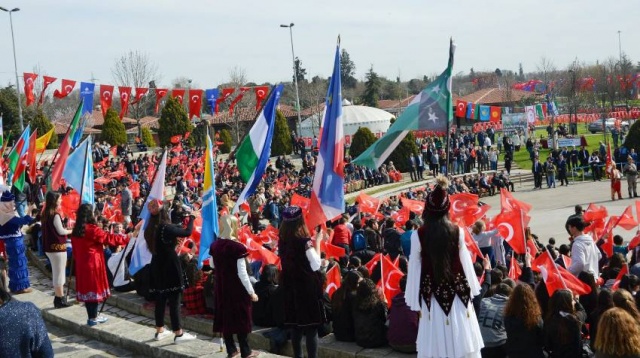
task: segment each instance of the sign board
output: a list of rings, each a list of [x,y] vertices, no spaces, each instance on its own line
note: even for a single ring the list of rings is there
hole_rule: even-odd
[[[523,113],[516,113],[512,114],[502,114],[502,129],[504,133],[516,132],[517,131],[524,134],[526,136],[528,136],[528,125],[526,115]]]
[[[579,138],[558,138],[557,140],[559,149],[560,148],[565,147],[573,147],[571,146],[580,147],[581,145],[581,139]]]

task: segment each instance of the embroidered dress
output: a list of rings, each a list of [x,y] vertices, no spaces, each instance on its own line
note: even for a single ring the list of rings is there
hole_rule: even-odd
[[[81,302],[101,302],[108,298],[110,294],[104,255],[104,245],[115,246],[126,244],[128,238],[124,235],[109,233],[92,224],[85,224],[85,237],[72,237],[73,257],[75,263],[76,285],[76,299]]]
[[[421,318],[419,322],[418,335],[416,344],[419,358],[444,357],[454,358],[481,357],[480,350],[484,346],[478,322],[471,299],[480,293],[480,286],[475,274],[470,254],[465,245],[463,228],[459,228],[459,232],[457,257],[452,256],[452,263],[453,279],[449,281],[434,282],[431,269],[426,267],[431,265],[423,265],[421,254],[421,246],[418,231],[414,232],[411,237],[411,253],[410,257],[405,298],[407,304],[412,310],[421,312]]]
[[[24,244],[24,238],[21,230],[22,226],[29,224],[33,220],[30,216],[20,217],[16,216],[7,221],[5,224],[0,226],[0,239],[4,242],[8,259],[8,265],[9,287],[10,291],[14,292],[23,290],[30,287],[29,275],[26,254],[26,248]]]

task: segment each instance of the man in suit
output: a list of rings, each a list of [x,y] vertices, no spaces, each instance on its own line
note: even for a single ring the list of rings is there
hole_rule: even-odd
[[[580,162],[580,166],[584,168],[585,172],[588,171],[588,163],[590,155],[589,151],[588,151],[583,145],[578,154],[578,158]]]
[[[532,172],[534,176],[534,189],[541,189],[542,187],[543,166],[540,162],[538,156],[536,156],[533,163],[532,168]]]

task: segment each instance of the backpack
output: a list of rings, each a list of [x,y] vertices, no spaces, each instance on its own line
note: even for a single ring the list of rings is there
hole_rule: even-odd
[[[366,239],[365,239],[363,230],[356,230],[353,234],[352,241],[353,251],[358,251],[366,249]]]

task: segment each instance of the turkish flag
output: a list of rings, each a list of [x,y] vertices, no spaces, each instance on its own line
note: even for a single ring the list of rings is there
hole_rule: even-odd
[[[256,98],[256,110],[259,110],[262,102],[266,97],[268,93],[269,89],[269,86],[258,86],[253,88]]]
[[[181,105],[183,104],[183,100],[185,93],[185,89],[173,89],[172,92],[172,97],[177,99]]]
[[[325,291],[329,296],[331,298],[333,294],[341,285],[341,276],[340,272],[339,265],[335,265],[326,272],[326,276],[327,282]]]
[[[55,82],[57,78],[55,77],[54,77],[43,75],[43,87],[40,94],[39,99],[39,105],[43,105],[42,104],[44,100],[44,94],[46,90],[51,83]]]
[[[522,273],[522,270],[516,259],[512,256],[511,258],[510,267],[508,274],[508,277],[516,281],[518,280]]]
[[[248,87],[242,87],[238,90],[240,90],[240,92],[233,100],[230,105],[229,110],[229,114],[232,115],[235,107],[235,106],[243,99],[244,93],[251,89]]]
[[[640,200],[636,200],[635,202],[636,212],[636,216],[638,220],[639,223],[640,221]]]
[[[291,198],[290,201],[290,205],[293,206],[297,206],[301,208],[303,212],[307,212],[309,208],[309,198],[304,197],[296,193],[294,193]]]
[[[527,214],[531,209],[533,205],[518,200],[513,197],[513,194],[504,188],[500,188],[501,200],[501,209],[507,211],[519,208],[523,209]]]
[[[112,98],[114,87],[113,85],[100,85],[101,107],[101,109],[103,117],[106,117],[106,113],[111,106],[112,104]]]
[[[556,265],[548,251],[545,251],[542,255],[538,256],[532,263],[532,269],[541,273],[547,289],[549,296],[552,296],[555,291],[559,289],[570,289],[574,294],[581,295],[587,294],[591,292],[591,288],[574,276],[568,271],[560,266]]]
[[[610,216],[603,230],[602,235],[604,242],[602,246],[603,251],[607,254],[607,257],[611,257],[613,254],[613,236],[612,231],[614,227],[616,222],[619,220],[617,216]]]
[[[450,217],[454,218],[462,215],[466,212],[466,208],[471,207],[477,207],[479,199],[477,195],[468,193],[458,193],[450,196],[450,212],[449,210]]]
[[[73,191],[61,196],[61,210],[63,214],[63,217],[70,218],[75,220],[75,214],[80,204],[80,197],[78,193],[74,191]]]
[[[158,113],[159,109],[159,104],[162,99],[167,95],[168,91],[168,89],[163,89],[155,88],[156,101],[155,108],[155,113]]]
[[[640,231],[636,233],[636,234],[629,243],[628,246],[629,250],[633,250],[634,249],[639,245],[640,245]]]
[[[35,102],[34,85],[34,81],[37,79],[38,75],[33,73],[24,73],[24,89],[26,97],[26,106],[28,106],[34,103]]]
[[[634,219],[631,205],[629,205],[624,211],[620,217],[615,225],[615,227],[620,226],[626,230],[631,230],[637,227],[638,226],[638,222]]]
[[[129,102],[131,95],[132,88],[131,87],[127,87],[119,86],[118,89],[119,89],[121,105],[120,117],[121,121],[125,115],[128,113]]]
[[[140,182],[136,181],[133,181],[129,186],[129,188],[132,194],[132,196],[134,199],[139,197],[140,195]]]
[[[607,208],[603,206],[595,205],[597,204],[590,203],[583,215],[583,218],[585,222],[589,222],[600,219],[605,219],[608,215]]]
[[[346,255],[345,250],[345,249],[339,246],[334,245],[324,240],[323,240],[321,244],[321,252],[323,252],[326,254],[326,258],[334,258],[337,260]]]
[[[381,277],[378,283],[378,287],[382,289],[387,302],[390,308],[393,299],[397,294],[401,292],[399,284],[400,280],[404,275],[393,263],[388,256],[380,255],[379,259],[381,268]]]
[[[472,261],[474,262],[479,258],[483,258],[483,255],[477,243],[473,238],[467,228],[460,228],[460,230],[464,230],[464,236],[465,244],[467,248],[472,256]]]
[[[61,90],[55,90],[53,95],[55,96],[53,97],[60,98],[58,99],[64,98],[70,94],[73,90],[77,81],[73,81],[75,80],[62,79],[61,84]]]
[[[380,260],[381,253],[376,253],[373,257],[365,266],[371,275],[373,273],[375,266],[379,264]]]
[[[404,207],[398,211],[394,212],[391,214],[391,218],[395,221],[395,225],[398,227],[403,227],[406,223],[406,222],[410,220],[410,210],[406,207]]]
[[[408,199],[406,198],[401,198],[401,202],[403,207],[406,207],[411,211],[419,215],[421,215],[424,209],[425,204],[421,201]]]
[[[201,116],[202,103],[203,89],[190,89],[189,92],[190,101],[189,102],[189,119],[192,119],[194,116],[200,118]]]
[[[513,251],[519,254],[525,254],[527,245],[525,244],[526,239],[524,233],[525,229],[524,225],[525,225],[524,213],[520,208],[508,211],[503,211],[495,217],[494,222],[501,235],[513,249]]]
[[[478,220],[484,216],[490,210],[491,206],[487,204],[480,206],[470,206],[465,208],[463,214],[458,216],[453,216],[453,221],[461,222],[465,226],[470,226],[474,224]]]
[[[218,99],[216,99],[215,108],[216,115],[219,111],[219,104],[223,102],[229,98],[231,94],[235,91],[235,88],[223,88],[221,93]]]
[[[253,239],[246,239],[246,247],[249,252],[249,256],[254,260],[262,261],[263,265],[270,264],[279,265],[280,259],[276,254],[269,250],[265,248],[259,243]]]
[[[173,144],[178,144],[182,138],[182,135],[175,135],[170,138],[170,142]]]
[[[500,122],[501,120],[501,107],[495,106],[491,106],[490,109],[490,121],[496,123]]]
[[[467,103],[463,101],[459,100],[457,100],[456,103],[456,111],[455,113],[456,117],[463,118],[465,118],[466,113],[467,109]]]
[[[239,228],[237,233],[238,237],[238,240],[242,243],[246,245],[247,241],[247,240],[255,238],[249,226],[247,225],[243,225],[243,226]]]
[[[374,214],[377,212],[380,205],[380,199],[367,195],[363,190],[356,199],[356,201],[359,205],[359,209],[361,212]]]
[[[142,97],[148,92],[148,88],[144,88],[136,87],[135,90],[135,94],[134,101],[130,104],[135,104],[141,101]]]
[[[279,230],[271,225],[269,225],[257,235],[256,239],[262,243],[260,244],[269,244],[272,250],[276,248],[278,244],[279,238]]]
[[[621,280],[624,276],[625,275],[629,273],[628,263],[624,263],[618,274],[612,287],[613,292],[614,291],[616,291],[619,289],[619,285]]]

